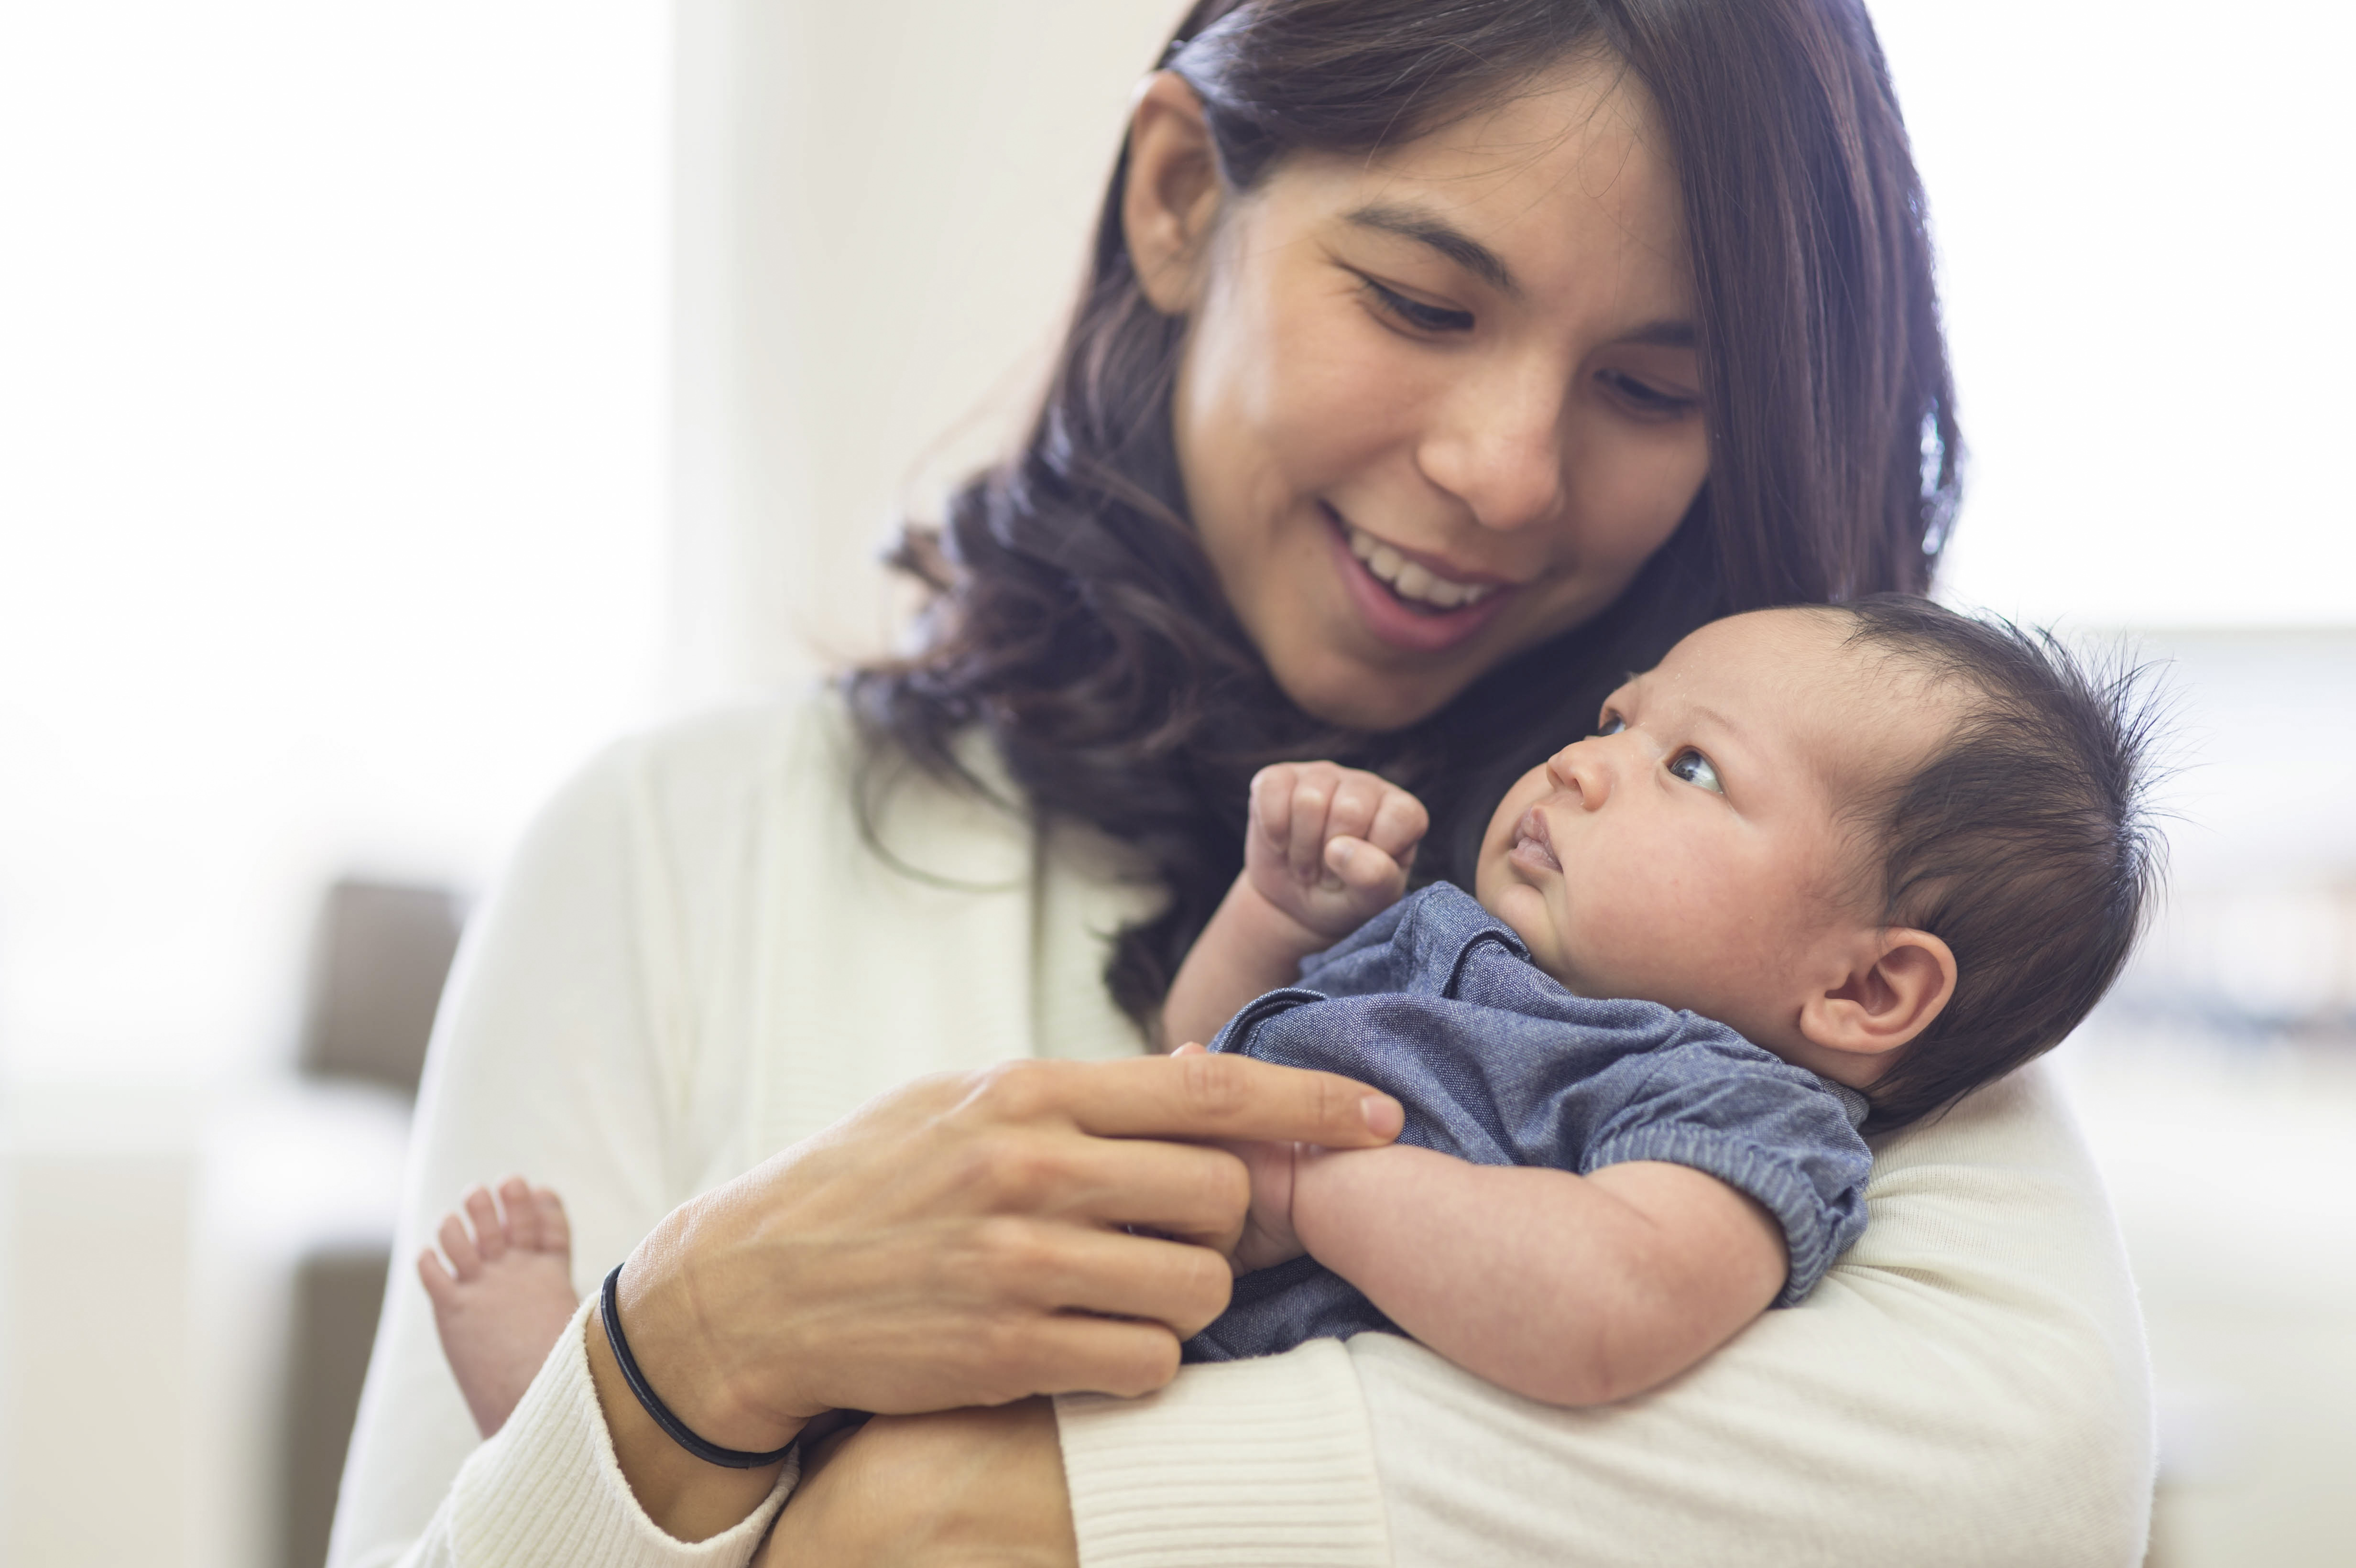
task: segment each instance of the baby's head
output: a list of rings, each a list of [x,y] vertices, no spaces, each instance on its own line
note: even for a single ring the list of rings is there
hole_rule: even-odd
[[[1780,608],[1706,624],[1608,699],[1598,734],[1569,746],[1519,781],[1493,816],[1478,859],[1479,899],[1522,936],[1541,966],[1581,995],[1646,998],[1720,1019],[1781,1057],[1869,1093],[1877,1129],[1907,1124],[2054,1045],[2084,1017],[2124,965],[2157,872],[2156,837],[2141,801],[2148,720],[2129,680],[2098,681],[2052,640],[1965,618],[1920,599],[1891,594],[1837,608]]]

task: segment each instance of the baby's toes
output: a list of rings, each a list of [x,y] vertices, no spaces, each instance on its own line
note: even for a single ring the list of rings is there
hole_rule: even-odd
[[[445,1310],[455,1302],[457,1283],[434,1249],[426,1247],[417,1258],[417,1269],[423,1287],[438,1310]]]
[[[495,1262],[506,1253],[509,1243],[506,1225],[489,1190],[478,1185],[465,1196],[464,1208],[473,1229],[478,1252],[485,1262]]]
[[[530,1184],[519,1176],[511,1176],[501,1183],[498,1189],[498,1204],[508,1242],[515,1250],[530,1252],[541,1250],[538,1208]]]
[[[569,1256],[571,1245],[569,1221],[559,1195],[552,1189],[537,1188],[531,1189],[530,1208],[538,1216],[539,1245],[542,1251]]]
[[[482,1272],[482,1259],[466,1223],[455,1213],[444,1217],[437,1236],[444,1255],[447,1257],[456,1280],[462,1282],[475,1279]]]

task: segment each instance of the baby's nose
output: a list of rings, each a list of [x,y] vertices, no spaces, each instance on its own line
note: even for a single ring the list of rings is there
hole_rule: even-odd
[[[1549,763],[1549,771],[1563,792],[1573,796],[1581,807],[1590,809],[1600,805],[1609,792],[1609,771],[1597,749],[1597,738],[1591,737],[1562,749]]]

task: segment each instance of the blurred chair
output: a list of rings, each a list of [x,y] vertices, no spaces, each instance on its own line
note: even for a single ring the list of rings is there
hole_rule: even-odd
[[[455,951],[462,922],[462,902],[447,890],[344,879],[327,890],[316,929],[297,1072],[312,1084],[364,1083],[391,1089],[413,1101],[440,995]],[[282,1561],[286,1568],[319,1568],[325,1560],[337,1491],[388,1276],[390,1213],[385,1243],[357,1244],[348,1236],[309,1244],[297,1256],[294,1272],[281,1435]]]
[[[305,1077],[358,1079],[382,1083],[414,1097],[436,1007],[458,942],[462,912],[457,897],[444,889],[343,880],[329,887],[319,919],[298,1069]]]

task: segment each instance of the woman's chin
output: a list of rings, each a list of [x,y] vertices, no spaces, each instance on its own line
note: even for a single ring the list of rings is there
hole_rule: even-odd
[[[1385,685],[1369,675],[1358,683],[1308,684],[1296,686],[1279,674],[1279,683],[1291,701],[1309,716],[1328,725],[1370,733],[1382,733],[1408,728],[1441,709],[1468,682],[1455,682],[1429,690],[1408,689],[1406,683],[1394,681]]]
[[[1269,659],[1270,671],[1286,697],[1312,719],[1341,728],[1377,734],[1405,729],[1438,712],[1463,690],[1481,671],[1472,661],[1451,659],[1437,667],[1372,661],[1320,649],[1304,656],[1279,648]]]

